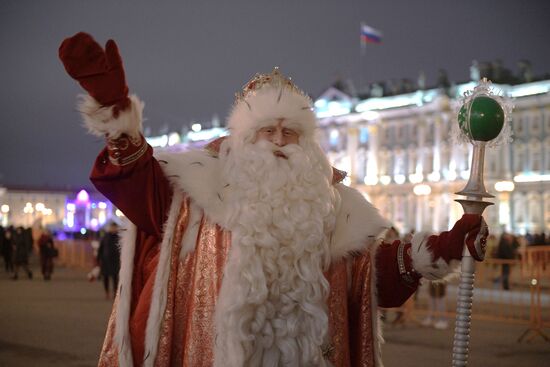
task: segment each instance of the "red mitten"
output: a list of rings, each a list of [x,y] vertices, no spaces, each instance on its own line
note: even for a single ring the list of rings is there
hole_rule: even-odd
[[[112,40],[107,41],[104,52],[102,47],[87,33],[80,32],[73,36],[64,40],[59,49],[59,56],[68,74],[73,78],[78,81],[83,88],[98,102],[104,106],[114,106],[113,113],[116,118],[119,111],[122,111],[130,105],[122,60],[119,54],[116,43]]]
[[[427,246],[433,253],[433,259],[435,262],[438,258],[442,258],[447,264],[452,260],[461,260],[463,252],[464,245],[467,245],[471,255],[478,261],[482,261],[484,257],[486,239],[488,234],[487,226],[481,215],[473,214],[464,214],[460,220],[456,222],[454,226],[450,231],[428,237]]]

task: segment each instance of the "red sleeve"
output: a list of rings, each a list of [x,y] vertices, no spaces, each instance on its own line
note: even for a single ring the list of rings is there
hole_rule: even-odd
[[[90,178],[95,187],[104,195],[118,208],[141,230],[160,239],[164,222],[165,222],[172,196],[172,189],[160,166],[159,162],[153,157],[153,148],[146,143],[145,139],[141,136],[139,141],[123,136],[116,140],[108,141],[108,146],[101,151],[93,167]]]
[[[398,249],[401,242],[395,240],[392,244],[382,243],[377,250],[375,261],[375,265],[377,280],[377,286],[378,302],[380,307],[399,307],[418,289],[420,275],[414,274],[411,281],[406,281],[400,273],[398,261]],[[404,264],[407,270],[412,270],[412,261],[408,252],[410,248],[410,243],[404,246]]]

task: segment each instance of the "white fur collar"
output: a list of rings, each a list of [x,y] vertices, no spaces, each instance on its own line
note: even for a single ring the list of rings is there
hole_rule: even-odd
[[[222,181],[220,160],[205,150],[195,150],[181,153],[169,153],[163,152],[156,154],[156,158],[160,161],[165,173],[176,189],[186,192],[197,206],[201,208],[208,219],[227,229],[224,199],[227,195],[230,188]],[[336,259],[355,251],[361,251],[369,247],[385,228],[389,227],[388,222],[380,216],[379,211],[366,200],[361,193],[342,184],[334,185],[336,195],[340,196],[341,200],[337,213],[336,225],[331,241],[331,258]]]

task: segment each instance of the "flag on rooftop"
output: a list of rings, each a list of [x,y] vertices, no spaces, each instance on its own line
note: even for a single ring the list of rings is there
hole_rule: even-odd
[[[382,32],[378,30],[363,23],[361,25],[361,33],[360,35],[362,44],[371,43],[380,44],[382,41]]]

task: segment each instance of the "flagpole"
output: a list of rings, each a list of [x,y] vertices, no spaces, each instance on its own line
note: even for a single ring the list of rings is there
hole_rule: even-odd
[[[358,90],[360,91],[363,89],[364,81],[364,60],[366,52],[366,43],[363,39],[362,34],[362,30],[365,24],[364,22],[361,22],[360,27],[360,36],[359,61],[360,75],[359,86]]]

